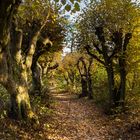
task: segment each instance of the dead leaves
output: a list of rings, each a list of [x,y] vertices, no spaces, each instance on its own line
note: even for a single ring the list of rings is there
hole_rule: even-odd
[[[91,101],[84,99],[79,99],[73,98],[74,96],[70,94],[66,93],[62,93],[64,94],[53,94],[54,98],[57,103],[54,107],[54,109],[56,113],[53,117],[53,123],[51,135],[52,133],[54,134],[50,136],[50,140],[52,139],[57,140],[86,140],[90,139],[101,140],[117,140],[115,139],[125,140],[126,136],[125,132],[125,124],[131,122],[127,122],[125,119],[129,117],[124,116],[124,118],[119,116],[112,117],[105,115],[101,109],[97,107],[96,106],[93,101]],[[138,139],[138,133],[135,137],[135,135],[128,136],[131,138],[131,137],[133,138],[129,140],[133,140],[136,136]]]
[[[132,116],[124,114],[116,116],[110,117],[104,114],[102,110],[96,106],[92,100],[83,99],[79,99],[75,97],[76,96],[71,94],[65,93],[58,94],[54,93],[53,96],[53,100],[50,105],[51,109],[46,106],[48,106],[48,102],[41,103],[41,100],[38,102],[36,111],[39,117],[40,125],[35,128],[31,125],[24,122],[15,121],[7,118],[0,118],[0,139],[9,140],[9,139],[38,140],[88,140],[92,139],[97,140],[126,140],[124,139],[131,140],[136,140],[140,138],[140,132],[139,134],[140,126],[139,119],[135,117],[136,115]]]

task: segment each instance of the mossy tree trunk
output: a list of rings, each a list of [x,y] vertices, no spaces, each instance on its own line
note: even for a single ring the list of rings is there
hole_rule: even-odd
[[[10,92],[10,106],[8,114],[9,114],[9,117],[16,119],[33,119],[33,118],[35,119],[36,117],[34,113],[32,111],[31,104],[30,106],[30,101],[28,93],[28,89],[27,86],[23,85],[16,85],[16,82],[15,84],[12,80],[9,84],[11,84],[10,86],[8,84],[6,88],[7,88],[8,92]],[[12,85],[13,83],[13,86],[11,86]]]
[[[35,28],[32,32],[32,34],[31,38],[29,42],[27,55],[25,57],[21,52],[22,39],[23,35],[21,30],[17,30],[17,25],[12,25],[12,23],[16,23],[13,19],[21,2],[21,0],[6,0],[8,1],[1,0],[0,3],[0,10],[1,8],[0,17],[0,84],[1,84],[6,88],[9,93],[11,97],[11,115],[12,113],[15,118],[32,118],[34,115],[31,108],[28,92],[28,87],[27,82],[28,78],[27,73],[31,74],[31,67],[34,53],[35,53],[36,44],[40,35],[42,30],[46,24],[48,18],[50,14],[50,12],[49,11],[48,15],[45,20],[40,27]]]
[[[29,96],[28,92],[27,77],[27,68],[22,59],[21,50],[22,40],[23,34],[21,30],[15,30],[16,28],[16,24],[15,26],[13,22],[11,33],[11,41],[9,50],[9,54],[8,56],[9,60],[8,60],[11,67],[9,67],[8,74],[8,83],[6,84],[6,88],[10,94],[11,105],[10,108],[9,113],[11,117],[18,119],[30,119],[35,117],[34,113],[33,113],[31,108]]]
[[[0,82],[7,90],[10,95],[10,103],[9,114],[13,117],[17,119],[31,119],[35,117],[34,113],[33,113],[31,108],[30,101],[28,93],[27,77],[26,70],[26,65],[23,63],[22,58],[21,52],[22,36],[22,31],[20,30],[15,30],[15,25],[12,26],[13,21],[13,17],[16,12],[19,5],[21,1],[19,0],[7,0],[6,2],[4,1],[0,1],[0,10],[1,8],[0,17]]]

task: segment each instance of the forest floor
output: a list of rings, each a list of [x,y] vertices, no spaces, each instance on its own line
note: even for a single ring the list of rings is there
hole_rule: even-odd
[[[60,92],[52,91],[51,94],[52,103],[48,104],[45,98],[43,98],[43,103],[39,102],[34,104],[38,105],[38,110],[36,110],[37,114],[39,117],[40,125],[38,126],[28,123],[16,121],[10,119],[5,117],[0,117],[0,140],[140,140],[140,127],[139,120],[129,119],[128,114],[124,114],[119,116],[109,116],[105,114],[103,110],[96,106],[93,100],[89,100],[85,98],[78,99],[77,95],[66,92]]]
[[[48,138],[51,140],[139,140],[140,138],[140,130],[138,130],[140,127],[133,123],[134,126],[132,126],[132,122],[130,125],[130,120],[127,120],[127,115],[121,115],[124,117],[120,118],[118,115],[117,117],[105,115],[105,113],[100,108],[96,106],[93,100],[88,100],[84,98],[79,100],[77,96],[66,92],[58,93],[54,92],[52,95],[56,103],[54,107],[55,113],[53,117],[53,121],[52,132],[50,131],[51,132]]]

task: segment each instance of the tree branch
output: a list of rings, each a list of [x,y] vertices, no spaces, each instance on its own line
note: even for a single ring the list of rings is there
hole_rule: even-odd
[[[88,54],[89,55],[95,59],[102,64],[105,65],[104,61],[100,60],[97,56],[90,52],[90,48],[92,48],[88,45],[86,46],[85,47],[85,48]]]
[[[60,66],[59,65],[58,63],[54,64],[53,66],[49,66],[48,69],[48,71],[51,70],[55,69]]]
[[[103,54],[103,51],[98,47],[99,45],[95,43],[93,43],[94,46],[99,53],[99,54]]]

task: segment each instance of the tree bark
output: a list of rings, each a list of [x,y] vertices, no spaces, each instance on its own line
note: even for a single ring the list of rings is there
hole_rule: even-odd
[[[8,70],[7,57],[7,53],[8,47],[10,40],[10,33],[11,21],[14,14],[14,13],[19,5],[20,1],[21,0],[7,0],[6,2],[3,0],[1,0],[0,3],[0,10],[1,8],[0,17],[0,83],[5,86],[8,78]]]
[[[8,111],[9,117],[10,117],[14,119],[20,119],[18,120],[25,119],[32,119],[37,117],[35,115],[32,111],[30,103],[30,99],[29,98],[27,86],[23,85],[16,85],[18,84],[13,82],[15,81],[10,81],[10,80],[9,78],[9,83],[6,87],[7,90],[10,94],[10,104],[9,113]]]
[[[88,97],[89,99],[93,99],[93,94],[92,81],[91,76],[92,75],[88,74]]]
[[[9,114],[12,118],[19,119],[31,119],[36,118],[35,114],[33,113],[31,108],[29,96],[28,92],[27,75],[27,68],[25,64],[23,63],[21,51],[22,40],[23,34],[21,30],[14,30],[16,29],[14,25],[13,26],[13,27],[11,35],[11,42],[9,46],[9,49],[7,57],[8,59],[8,79],[5,87],[10,94],[10,101],[11,105],[9,110]]]
[[[110,100],[109,98],[109,102],[110,108],[114,107],[115,103],[115,86],[114,77],[114,73],[112,65],[112,63],[110,63],[106,66],[108,81],[109,95]]]
[[[12,30],[12,33],[10,37],[10,29],[11,25],[10,25],[8,26],[7,27],[7,34],[5,34],[4,38],[0,37],[2,52],[1,50],[0,59],[0,82],[7,90],[10,95],[10,102],[9,115],[17,119],[32,119],[36,117],[32,111],[29,98],[28,91],[27,81],[26,68],[22,61],[21,51],[22,37],[22,31],[20,30],[16,31],[14,27]],[[2,43],[3,41],[2,39],[8,40],[6,42]]]
[[[87,69],[87,73],[88,87],[88,97],[89,99],[93,99],[93,94],[92,81],[91,72],[91,68],[93,60],[94,59],[90,57],[89,60],[89,64]]]
[[[124,108],[125,102],[126,85],[126,52],[127,46],[129,42],[132,37],[132,33],[127,33],[125,34],[124,43],[122,44],[123,43],[119,44],[121,49],[120,52],[120,54],[118,58],[119,60],[119,66],[120,70],[119,68],[120,76],[120,84],[119,89],[117,95],[117,106],[122,106],[120,107]]]
[[[35,93],[33,94],[41,95],[42,91],[42,68],[41,67],[37,62],[34,67],[32,69],[32,85],[33,91],[31,91]]]
[[[0,10],[1,8],[0,17],[0,83],[7,89],[11,96],[15,94],[16,94],[16,84],[12,82],[13,83],[10,83],[11,79],[13,73],[12,71],[12,67],[11,62],[9,45],[10,41],[10,29],[12,21],[13,16],[15,11],[18,7],[20,3],[20,1],[19,0],[13,1],[15,0],[9,0],[7,1],[0,1]],[[14,107],[11,107],[16,110],[17,105],[13,103]],[[10,100],[13,101],[13,100],[14,99]],[[13,89],[13,93],[12,91]],[[17,116],[16,114],[15,116]]]
[[[120,58],[119,62],[120,68],[120,83],[119,92],[121,93],[118,93],[120,98],[119,101],[120,104],[123,108],[124,106],[125,99],[126,85],[126,76],[125,63],[125,59],[121,58]]]
[[[82,75],[81,80],[82,92],[79,96],[79,98],[83,97],[87,97],[88,95],[88,89],[87,91],[88,88],[87,83],[87,79],[84,75],[83,77]]]

